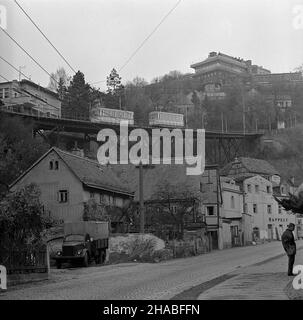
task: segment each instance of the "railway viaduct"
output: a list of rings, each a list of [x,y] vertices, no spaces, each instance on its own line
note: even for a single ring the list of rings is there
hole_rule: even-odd
[[[40,135],[51,144],[67,150],[71,149],[74,145],[75,141],[87,151],[92,154],[96,154],[96,150],[98,146],[96,139],[97,134],[101,129],[108,128],[112,129],[119,135],[120,128],[118,124],[98,123],[94,123],[87,121],[59,118],[50,118],[10,112],[4,112],[9,116],[22,119],[32,124],[34,136]],[[205,147],[207,164],[216,164],[221,166],[231,161],[236,157],[253,155],[254,150],[258,147],[262,133],[253,133],[225,132],[205,131],[205,137],[206,143]],[[140,127],[151,133],[152,127]],[[129,125],[129,131],[139,127],[134,125]],[[174,128],[168,128],[171,130]]]

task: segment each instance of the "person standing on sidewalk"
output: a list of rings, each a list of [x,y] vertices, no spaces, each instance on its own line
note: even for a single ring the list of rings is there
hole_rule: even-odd
[[[288,257],[288,276],[293,276],[293,267],[295,259],[296,251],[296,245],[293,233],[295,226],[292,222],[287,227],[287,228],[282,235],[282,239],[281,237],[283,247]]]

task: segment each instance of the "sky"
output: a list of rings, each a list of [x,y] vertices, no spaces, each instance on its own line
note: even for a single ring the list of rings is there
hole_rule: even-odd
[[[180,0],[105,0],[17,0],[20,4],[74,68],[83,72],[87,82],[92,83],[101,90],[105,90],[107,76],[113,67],[117,69],[124,83],[138,76],[150,81],[154,78],[165,74],[172,70],[178,70],[184,73],[193,72],[189,65],[206,59],[210,51],[217,51],[245,59],[251,59],[254,64],[261,65],[274,73],[283,72],[293,72],[295,68],[303,64],[303,19],[300,15],[301,9],[303,14],[303,0]],[[74,74],[18,7],[13,0],[0,0],[0,25],[3,21],[4,7],[6,12],[6,31],[50,73],[63,66],[69,75]],[[18,68],[23,67],[21,71],[39,85],[48,86],[49,76],[37,66],[0,30],[0,55]],[[18,79],[18,72],[0,60],[0,74],[9,80]],[[121,69],[121,68],[140,45],[151,33],[163,18],[179,2],[177,6],[145,43],[133,58]]]

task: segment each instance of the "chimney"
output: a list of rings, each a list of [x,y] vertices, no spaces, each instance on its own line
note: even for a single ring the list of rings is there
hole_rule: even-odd
[[[83,149],[79,149],[77,145],[77,141],[75,141],[74,146],[74,147],[71,151],[72,154],[82,157],[84,157],[84,151]]]
[[[295,177],[293,175],[290,180],[294,186],[295,183]]]

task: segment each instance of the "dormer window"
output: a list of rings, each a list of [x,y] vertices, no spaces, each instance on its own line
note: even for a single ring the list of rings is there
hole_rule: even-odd
[[[59,162],[57,161],[55,161],[55,170],[58,170],[59,168]]]
[[[51,162],[50,160],[49,165],[49,169],[52,170],[53,170],[54,165],[52,160]]]

